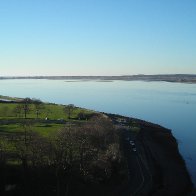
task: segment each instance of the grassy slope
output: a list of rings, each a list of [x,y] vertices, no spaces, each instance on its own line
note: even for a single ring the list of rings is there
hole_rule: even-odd
[[[31,120],[33,124],[33,130],[38,132],[42,135],[47,136],[63,127],[65,125],[58,119],[62,119],[65,121],[69,120],[68,119],[68,115],[64,112],[64,105],[60,105],[54,104],[45,103],[43,108],[40,112],[40,113],[37,120],[37,118],[34,106],[32,103],[30,106],[30,111],[27,115],[27,120]],[[3,134],[8,134],[19,133],[23,132],[24,129],[22,127],[20,122],[24,120],[24,115],[22,112],[20,116],[15,114],[14,110],[17,105],[16,103],[0,103],[0,137],[2,133]],[[88,110],[79,108],[75,108],[72,115],[71,116],[71,121],[80,121],[77,118],[78,113],[82,112],[86,114],[90,114],[93,112]],[[50,120],[48,121],[45,120],[46,116]],[[53,120],[57,120],[54,123]]]
[[[68,115],[64,112],[64,105],[60,105],[47,103],[44,103],[44,106],[42,110],[40,110],[40,114],[37,120],[37,117],[34,106],[32,103],[30,106],[30,111],[27,116],[27,119],[24,119],[24,115],[23,112],[20,116],[13,112],[18,103],[0,103],[0,147],[2,144],[7,147],[8,152],[12,153],[16,150],[13,143],[6,139],[4,138],[11,138],[18,135],[24,135],[25,130],[24,126],[23,126],[26,121],[26,123],[30,122],[31,126],[30,129],[35,132],[38,132],[41,136],[48,137],[52,137],[60,130],[65,126],[69,125],[66,125],[66,121],[73,122],[71,123],[83,122],[77,118],[78,113],[82,112],[85,114],[92,114],[93,112],[92,111],[80,108],[75,108],[71,116],[71,119],[68,119]],[[19,163],[14,160],[9,160],[9,164],[17,164]],[[2,99],[7,99],[10,97],[2,97]],[[49,120],[45,120],[46,116]],[[15,98],[14,101],[19,99]],[[11,97],[9,100],[13,100]]]
[[[44,104],[44,107],[40,112],[39,118],[41,119],[45,119],[47,117],[50,119],[54,120],[61,119],[67,120],[67,116],[68,117],[64,111],[64,107],[63,105],[51,104],[48,103]],[[0,103],[0,119],[11,119],[16,118],[16,114],[15,114],[14,110],[17,104],[15,103]],[[75,108],[72,115],[70,116],[73,118],[77,118],[78,113],[83,112],[87,114],[89,114],[93,112],[85,109],[77,108]],[[35,109],[33,104],[31,104],[30,107],[30,111],[27,115],[27,118],[34,119],[36,118],[36,114]],[[24,114],[21,114],[21,117],[24,117]]]

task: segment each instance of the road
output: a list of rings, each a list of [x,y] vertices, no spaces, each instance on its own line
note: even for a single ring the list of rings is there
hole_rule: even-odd
[[[152,178],[150,170],[148,166],[148,163],[145,157],[145,155],[142,144],[141,144],[134,133],[129,130],[131,129],[127,126],[126,125],[118,127],[123,131],[123,135],[124,141],[123,143],[125,151],[125,155],[127,159],[128,175],[128,185],[127,189],[123,195],[130,196],[143,196],[148,195],[152,187]],[[135,146],[130,145],[130,141],[134,141]],[[136,148],[136,152],[133,151],[133,147],[135,147]]]
[[[137,138],[137,133],[133,132],[129,126],[130,123],[125,119],[127,118],[121,118],[114,115],[110,115],[110,117],[117,128],[122,130],[123,136],[123,146],[125,154],[125,156],[127,160],[128,184],[121,193],[120,195],[127,196],[145,196],[150,195],[150,191],[153,189],[152,175],[148,165],[149,161],[149,154],[146,150],[146,148],[142,142]],[[134,146],[130,145],[130,141],[134,141]],[[132,147],[136,147],[136,151],[134,152]]]

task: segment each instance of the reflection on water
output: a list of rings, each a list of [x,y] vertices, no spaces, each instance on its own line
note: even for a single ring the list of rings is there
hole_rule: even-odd
[[[96,81],[81,81],[73,80],[75,81],[53,80],[0,80],[0,94],[4,95],[20,97],[24,97],[39,98],[44,101],[66,104],[72,103],[78,106],[96,110],[130,116],[157,123],[171,129],[173,133],[179,142],[180,150],[186,162],[192,176],[193,181],[196,185],[196,144],[195,140],[196,136],[196,125],[195,121],[196,111],[196,84],[169,83],[165,82],[151,82],[129,81],[98,82]]]

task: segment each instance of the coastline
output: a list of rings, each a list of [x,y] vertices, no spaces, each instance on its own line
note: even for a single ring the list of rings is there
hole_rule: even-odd
[[[123,119],[123,123],[120,123],[124,128],[134,121],[140,129],[140,130],[135,138],[135,142],[139,145],[140,152],[137,154],[141,157],[142,161],[147,167],[150,172],[150,178],[149,176],[146,178],[151,180],[151,183],[148,182],[144,183],[143,187],[140,191],[140,194],[145,195],[161,196],[162,195],[172,196],[183,195],[194,195],[194,190],[190,175],[186,167],[186,164],[179,151],[177,141],[173,135],[171,130],[165,128],[159,125],[148,122],[138,119],[111,114],[107,114],[117,125],[116,119]]]

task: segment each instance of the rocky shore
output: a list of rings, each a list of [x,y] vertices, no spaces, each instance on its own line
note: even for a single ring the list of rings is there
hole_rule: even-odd
[[[149,159],[151,159],[149,166],[152,172],[153,176],[153,182],[154,190],[152,191],[152,195],[158,195],[162,196],[166,195],[168,196],[186,195],[191,192],[193,186],[184,161],[178,150],[178,144],[176,140],[173,136],[170,130],[168,130],[162,127],[140,121],[141,130],[138,135],[138,139],[140,140],[143,145],[147,155]]]

